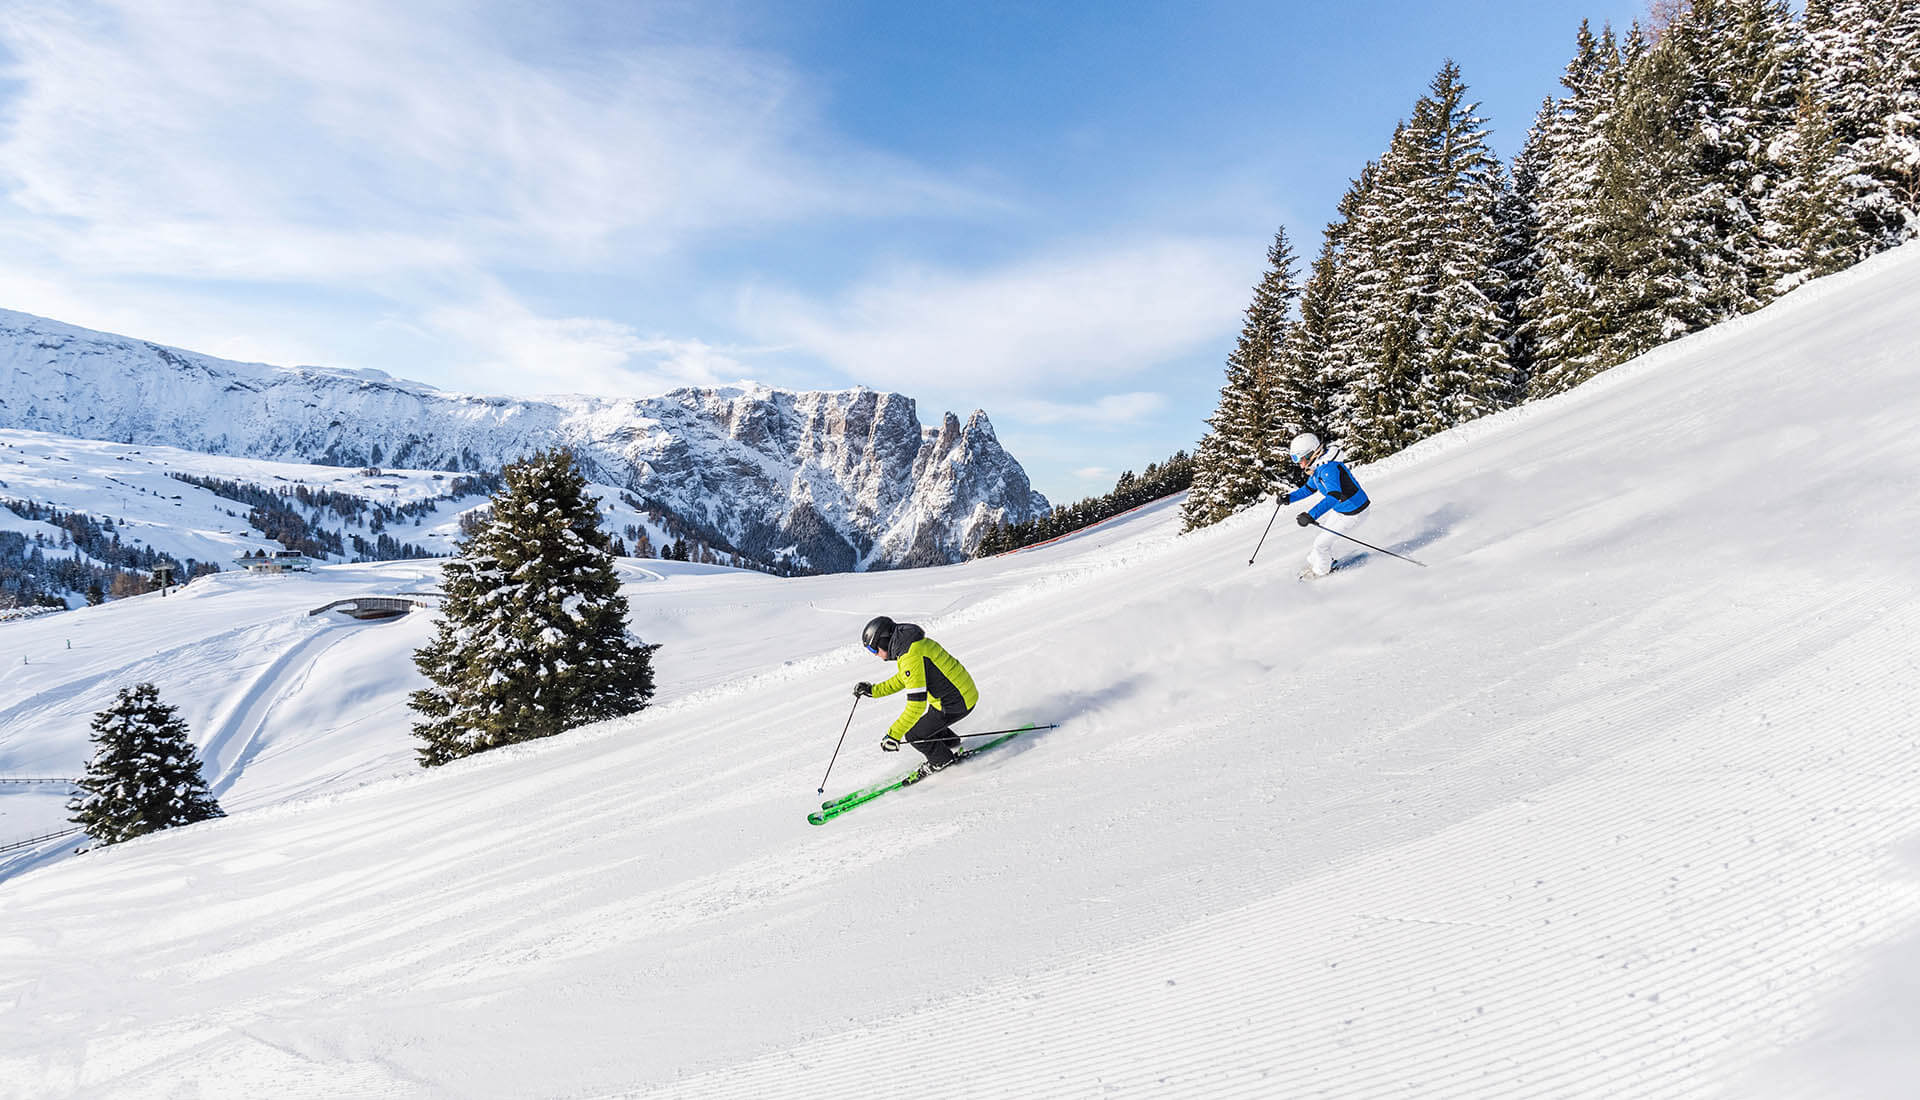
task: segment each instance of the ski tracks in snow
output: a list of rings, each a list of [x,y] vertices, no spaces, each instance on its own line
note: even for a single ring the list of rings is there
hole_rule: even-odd
[[[201,748],[201,757],[209,778],[209,785],[216,796],[227,794],[255,749],[263,726],[271,710],[296,686],[286,682],[297,676],[303,681],[320,653],[342,639],[352,628],[333,621],[297,624],[301,635],[256,674],[248,686],[226,704]]]
[[[899,1077],[882,1070],[908,1053],[915,1097],[1045,1096],[1368,1097],[1683,1097],[1754,1094],[1762,1085],[1727,1094],[1728,1074],[1811,1030],[1823,999],[1859,977],[1848,961],[1920,916],[1920,886],[1892,855],[1920,808],[1916,736],[1920,691],[1912,676],[1920,609],[1887,610],[1883,592],[1864,588],[1831,606],[1820,628],[1745,639],[1683,670],[1713,682],[1690,713],[1669,689],[1609,716],[1640,731],[1604,767],[1579,771],[1470,819],[1303,880],[1277,881],[1269,896],[1130,946],[655,1090],[619,1095],[845,1097],[903,1095]],[[1806,687],[1841,676],[1860,684],[1836,710],[1831,692]]]

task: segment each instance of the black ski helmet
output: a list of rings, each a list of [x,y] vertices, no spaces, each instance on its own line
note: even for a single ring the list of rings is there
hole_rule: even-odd
[[[867,623],[862,634],[862,641],[866,648],[875,653],[888,648],[896,625],[890,617],[878,616]]]

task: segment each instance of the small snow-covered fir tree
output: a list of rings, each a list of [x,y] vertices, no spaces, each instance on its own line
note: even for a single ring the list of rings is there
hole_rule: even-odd
[[[461,545],[461,554],[443,568],[444,599],[434,639],[415,654],[415,663],[432,683],[411,696],[422,766],[434,766],[497,746],[555,735],[570,728],[642,710],[653,691],[652,648],[627,633],[628,604],[618,590],[608,538],[600,529],[597,507],[568,451],[542,452],[502,470],[505,486],[492,501],[490,520]]]
[[[121,690],[113,706],[95,715],[91,724],[94,753],[77,785],[80,791],[68,805],[73,821],[95,840],[107,845],[168,828],[224,816],[203,777],[200,759],[175,708],[162,702],[154,683],[142,683]]]

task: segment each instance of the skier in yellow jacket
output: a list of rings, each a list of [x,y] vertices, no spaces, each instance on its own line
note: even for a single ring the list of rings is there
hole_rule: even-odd
[[[861,637],[867,649],[880,658],[897,662],[896,675],[879,683],[860,682],[853,687],[855,696],[881,697],[905,690],[909,701],[880,744],[883,751],[898,751],[903,741],[926,755],[929,770],[941,770],[956,760],[961,740],[949,728],[968,715],[978,702],[978,692],[973,679],[961,663],[913,623],[897,623],[883,615],[868,622]]]

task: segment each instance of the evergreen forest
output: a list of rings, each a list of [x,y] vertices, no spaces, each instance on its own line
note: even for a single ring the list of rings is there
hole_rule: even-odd
[[[1663,343],[1758,308],[1801,284],[1901,244],[1920,233],[1920,0],[1809,0],[1798,16],[1785,0],[1692,0],[1622,34],[1581,24],[1557,95],[1544,100],[1513,163],[1505,165],[1489,148],[1489,127],[1456,64],[1444,64],[1378,155],[1359,169],[1305,268],[1283,228],[1276,234],[1227,366],[1219,401],[1197,450],[1185,519],[1189,529],[1214,523],[1301,478],[1285,455],[1292,435],[1305,430],[1342,442],[1349,461],[1372,462],[1423,438],[1510,406],[1559,393]]]

